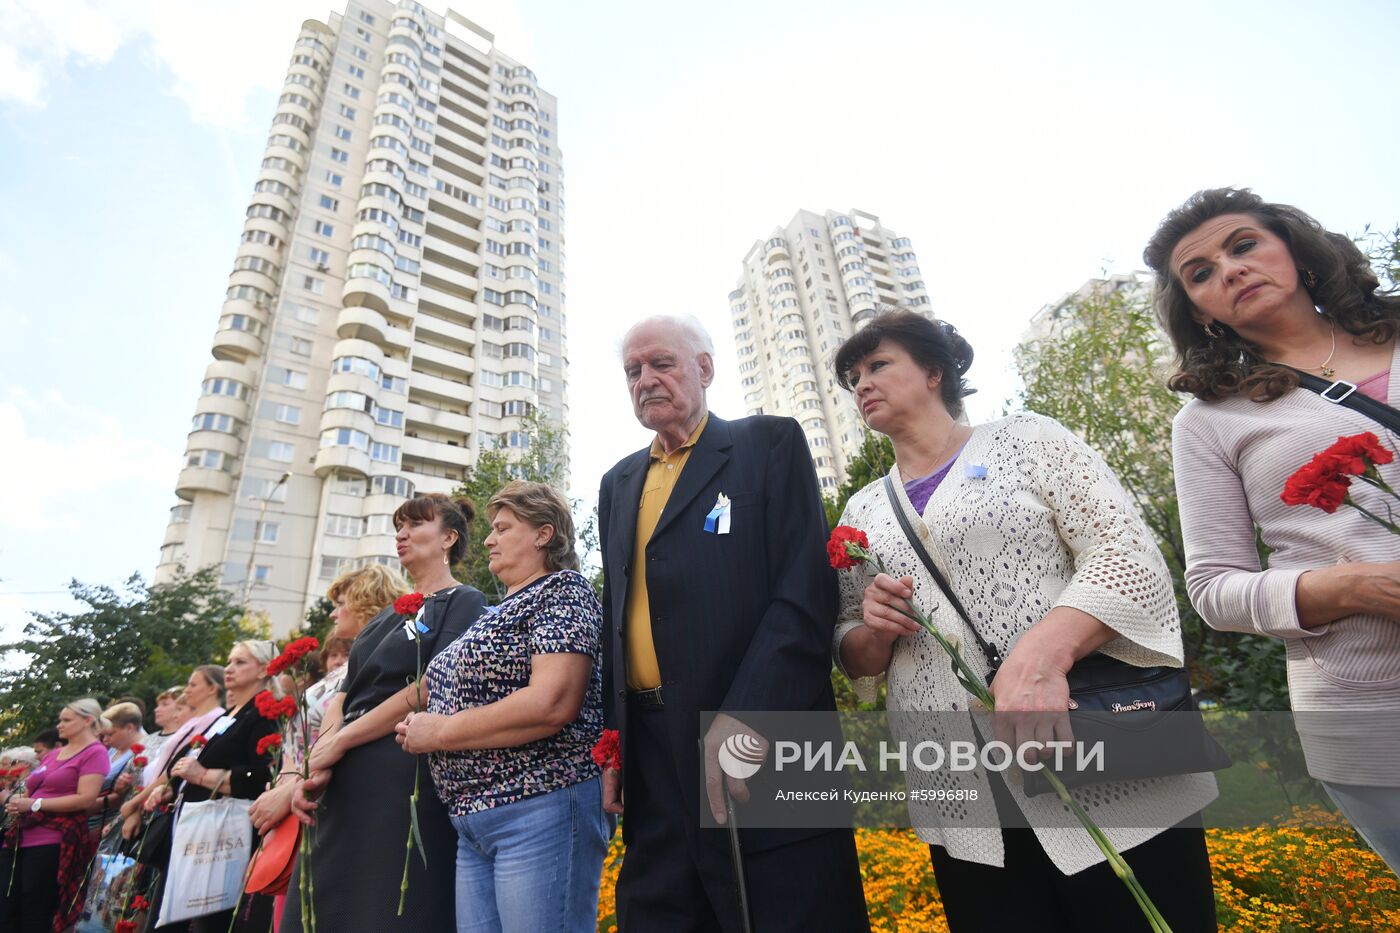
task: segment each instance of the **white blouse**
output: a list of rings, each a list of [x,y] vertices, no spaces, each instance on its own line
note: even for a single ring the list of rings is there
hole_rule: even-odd
[[[1183,646],[1171,577],[1159,550],[1131,500],[1098,454],[1053,419],[1026,413],[978,426],[919,516],[892,470],[899,502],[930,555],[961,600],[981,634],[1007,657],[1021,636],[1055,607],[1068,606],[1090,614],[1119,634],[1099,650],[1134,666],[1182,666]],[[1122,853],[1198,811],[1217,796],[1214,775],[1200,774],[1083,787],[1073,794]],[[944,846],[953,857],[1001,867],[1003,847],[986,771],[968,772],[908,770],[909,789],[977,790],[977,800],[910,802],[912,823],[922,841]],[[985,677],[986,659],[905,538],[880,479],[850,498],[840,521],[866,532],[872,547],[894,574],[914,577],[914,599],[944,635],[961,644],[965,660]],[[890,712],[967,710],[971,699],[955,678],[940,646],[928,633],[898,638],[889,667],[887,705]],[[1067,875],[1104,860],[1084,829],[1066,824],[1054,793],[1027,798],[1014,777],[1007,784],[1051,860]],[[839,666],[841,639],[862,623],[861,598],[875,568],[840,571],[840,615],[833,648]],[[918,719],[919,736],[899,734],[917,724],[897,715],[889,720],[896,739],[948,741],[973,737],[971,732],[928,736],[950,720]],[[873,700],[879,678],[855,679],[858,696]]]

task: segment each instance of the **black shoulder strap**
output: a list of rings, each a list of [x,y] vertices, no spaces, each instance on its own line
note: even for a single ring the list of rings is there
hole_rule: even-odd
[[[934,563],[914,531],[899,499],[892,478],[887,474],[884,479],[884,486],[892,508],[903,532],[917,555],[948,601],[964,622],[987,659],[993,676],[1001,665],[1003,658],[999,650],[980,635],[958,597]]]
[[[1400,411],[1389,405],[1357,391],[1357,385],[1343,380],[1329,381],[1295,369],[1301,386],[1316,393],[1325,400],[1356,411],[1373,420],[1390,432],[1400,435]]]

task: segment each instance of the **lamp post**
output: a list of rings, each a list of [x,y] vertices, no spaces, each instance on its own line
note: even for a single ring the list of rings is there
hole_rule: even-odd
[[[263,498],[255,524],[251,546],[245,574],[245,582],[243,598],[243,605],[246,610],[250,604],[256,555],[267,506],[276,492],[293,474],[289,471],[285,471]]]

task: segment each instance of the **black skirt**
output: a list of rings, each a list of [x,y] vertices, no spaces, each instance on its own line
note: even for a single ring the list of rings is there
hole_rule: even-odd
[[[436,794],[426,758],[403,753],[391,734],[349,751],[336,767],[317,813],[317,825],[303,830],[311,833],[315,920],[318,933],[377,933],[398,930],[426,933],[452,933],[455,929],[455,865],[457,838],[446,809]],[[409,824],[409,799],[413,788],[415,766],[421,769],[418,808],[419,825],[428,861],[426,869],[415,847],[409,861],[409,885],[402,917],[397,912]],[[299,856],[287,893],[281,933],[309,933],[310,922],[302,923],[299,885],[305,865]]]

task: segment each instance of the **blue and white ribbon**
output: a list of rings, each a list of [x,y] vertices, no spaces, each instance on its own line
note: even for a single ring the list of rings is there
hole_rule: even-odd
[[[711,511],[707,514],[704,525],[704,530],[709,533],[726,534],[730,533],[730,499],[724,494],[720,493]]]
[[[403,622],[403,627],[407,638],[411,640],[417,639],[421,634],[425,634],[429,632],[429,627],[422,621],[426,608],[426,602],[414,617],[410,618],[405,618]]]

